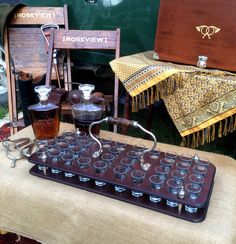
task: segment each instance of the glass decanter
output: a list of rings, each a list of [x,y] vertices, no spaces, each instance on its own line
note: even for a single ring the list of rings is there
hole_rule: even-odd
[[[79,85],[79,87],[80,92],[81,90],[82,96],[82,102],[77,104],[73,104],[72,107],[72,111],[75,127],[78,132],[81,131],[85,131],[88,135],[88,130],[89,126],[92,122],[97,121],[101,119],[103,114],[103,106],[100,104],[96,104],[91,101],[92,93],[94,89],[94,85],[88,84],[83,84]],[[92,129],[92,133],[98,135],[99,135],[100,129],[100,123],[99,125],[95,125]]]
[[[29,114],[34,133],[35,136],[37,140],[41,141],[55,138],[58,134],[60,122],[60,106],[48,102],[48,98],[51,90],[51,87],[46,85],[42,85],[40,86],[36,86],[34,90],[38,95],[39,99],[39,103],[29,106],[28,109]]]

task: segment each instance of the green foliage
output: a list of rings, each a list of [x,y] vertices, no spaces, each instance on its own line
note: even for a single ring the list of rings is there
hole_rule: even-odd
[[[2,106],[1,104],[0,109],[0,119],[3,119],[6,115],[8,111],[8,110],[7,106]]]

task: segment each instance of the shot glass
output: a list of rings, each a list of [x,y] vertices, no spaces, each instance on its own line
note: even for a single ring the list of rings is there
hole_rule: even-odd
[[[47,146],[45,146],[41,148],[36,152],[36,156],[39,160],[46,161],[48,157],[49,149]]]
[[[117,146],[119,151],[125,151],[127,143],[124,141],[116,141],[115,144],[115,146]]]
[[[160,160],[160,164],[165,167],[170,168],[171,168],[174,163],[175,163],[175,159],[171,158],[163,158]]]
[[[133,170],[131,173],[131,175],[133,183],[140,184],[142,183],[146,175],[146,174],[147,173],[142,170]]]
[[[57,143],[57,148],[63,153],[61,154],[65,154],[68,150],[69,151],[70,148],[69,147],[68,143],[66,142],[61,141]]]
[[[156,150],[153,150],[149,151],[150,160],[151,159],[155,160],[159,159],[160,153],[160,151]]]
[[[77,164],[80,169],[85,170],[89,168],[91,163],[91,159],[88,157],[81,157],[77,159]],[[82,175],[79,175],[79,180],[82,182],[86,182],[90,180],[90,178]]]
[[[168,206],[173,207],[178,207],[178,203],[170,200],[167,200],[166,203]]]
[[[134,184],[142,184],[144,179],[146,175],[146,172],[145,172],[141,170],[133,170],[131,173],[132,180]],[[143,192],[136,190],[132,190],[132,195],[135,197],[139,197],[143,196]]]
[[[56,137],[56,141],[59,142],[65,142],[66,136],[64,135],[58,135],[60,136]]]
[[[190,167],[190,163],[189,162],[181,161],[177,163],[176,164],[177,169],[178,169],[183,172],[187,172],[188,171]]]
[[[91,159],[88,157],[81,157],[77,159],[77,164],[80,169],[88,169],[89,168],[91,163]]]
[[[95,170],[96,173],[101,174],[105,173],[106,169],[107,169],[108,165],[107,163],[101,160],[94,162],[93,166]],[[99,180],[95,180],[95,185],[98,186],[104,186],[107,184],[103,181]]]
[[[133,150],[136,151],[140,156],[146,148],[145,147],[143,144],[136,144],[133,146]]]
[[[157,203],[161,201],[161,198],[158,196],[154,195],[150,195],[149,198],[150,201],[154,203]]]
[[[75,137],[75,131],[73,130],[66,130],[64,131],[63,131],[62,135],[66,137]]]
[[[69,145],[70,148],[74,148],[75,146],[79,144],[79,139],[75,137],[67,137],[67,139],[66,140]]]
[[[157,190],[161,189],[162,185],[164,181],[163,177],[162,177],[159,175],[151,175],[149,178],[149,180],[151,187]]]
[[[79,143],[82,147],[84,152],[85,151],[88,149],[91,144],[91,140],[85,139],[81,139],[79,142]]]
[[[123,165],[117,165],[119,166],[115,166],[113,169],[114,175],[115,173],[115,178],[119,179],[121,182],[126,176],[128,171],[127,167],[121,166]],[[122,192],[126,190],[127,189],[123,186],[119,185],[115,185],[114,187],[115,191],[120,192]]]
[[[188,193],[189,198],[193,200],[197,199],[201,191],[201,186],[198,184],[192,183],[190,183],[186,185],[185,188]]]
[[[57,143],[57,140],[53,139],[48,140],[46,141],[46,145],[49,149],[52,148],[56,147]]]
[[[62,156],[62,162],[65,164],[63,165],[70,166],[73,164],[73,159],[74,161],[75,157],[73,153],[67,153],[63,155]]]
[[[108,166],[107,162],[101,160],[97,160],[99,161],[94,162],[93,166],[95,170],[95,172],[99,174],[103,174],[106,170]]]
[[[193,162],[193,157],[195,156],[188,154],[184,154],[180,155],[180,157],[181,161],[188,162],[190,163]]]
[[[193,167],[193,172],[197,174],[204,175],[206,174],[208,170],[207,167],[200,165],[196,165],[194,166]]]
[[[56,166],[57,165],[58,165],[61,160],[62,154],[62,153],[59,149],[55,148],[51,148],[49,151],[48,156],[49,156],[49,160],[51,164]],[[51,172],[54,174],[58,174],[62,171],[57,168],[53,168],[55,167],[51,168]]]
[[[109,165],[107,166],[112,166],[115,156],[113,154],[109,153],[105,153],[101,155],[101,159],[107,163]]]
[[[168,192],[170,192],[172,194],[177,195],[179,192],[181,188],[183,183],[182,182],[181,180],[172,178],[170,179],[168,179],[167,182],[167,188]]]
[[[155,169],[156,174],[161,178],[164,180],[167,178],[167,174],[168,174],[170,169],[168,168],[170,167],[166,167],[161,165],[160,166],[156,166]]]
[[[120,153],[121,152],[119,147],[117,146],[111,146],[111,148],[110,146],[108,150],[109,152],[110,153],[114,155],[114,157],[118,157]]]
[[[137,151],[132,150],[127,152],[127,157],[129,158],[135,163],[139,161],[140,155]]]
[[[101,138],[100,141],[102,145],[103,148],[110,148],[111,147],[112,139],[110,138],[105,138],[107,139]]]
[[[127,168],[127,170],[133,169],[133,164],[134,166],[135,161],[130,158],[126,157],[127,158],[122,158],[120,162],[121,165]]]
[[[189,176],[190,181],[193,183],[195,183],[201,185],[204,181],[204,176],[200,174],[193,174]]]
[[[210,163],[210,160],[206,158],[201,158],[197,160],[196,163],[196,164],[201,166],[208,167]]]
[[[196,213],[198,209],[199,208],[193,207],[191,207],[187,205],[185,205],[185,210],[190,213]]]
[[[49,157],[49,162],[53,164],[56,164],[60,162],[62,156],[62,152],[58,149],[56,148],[53,148],[49,149],[48,155]]]
[[[175,170],[171,172],[171,176],[176,179],[182,180],[186,177],[186,173],[183,171],[179,170]]]
[[[165,158],[172,159],[175,161],[175,160],[177,157],[177,153],[173,151],[168,151],[166,152],[165,153]]]
[[[71,148],[70,152],[71,151],[74,155],[76,159],[77,158],[81,155],[83,151],[83,147],[80,145],[76,145],[75,147]]]

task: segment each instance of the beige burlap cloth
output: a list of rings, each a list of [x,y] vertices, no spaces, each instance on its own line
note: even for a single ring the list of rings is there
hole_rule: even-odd
[[[198,151],[200,157],[208,157],[217,168],[214,187],[206,219],[200,223],[193,223],[172,217],[150,210],[120,201],[61,184],[36,177],[29,174],[29,169],[33,166],[25,160],[18,161],[15,168],[10,168],[10,160],[6,158],[4,148],[0,145],[0,228],[21,234],[49,244],[56,244],[103,243],[135,243],[149,244],[166,243],[208,243],[231,244],[236,243],[236,194],[235,190],[236,182],[236,162],[231,158],[221,155]],[[128,144],[142,143],[150,147],[152,142],[136,138],[129,137],[102,131],[101,136],[105,138],[111,137],[115,140],[125,140]],[[185,153],[194,154],[194,150],[159,143],[158,148],[164,151],[173,150],[180,154]],[[17,133],[15,137],[33,137],[32,129],[29,127]],[[61,124],[61,131],[71,128],[74,125]]]
[[[205,143],[213,141],[218,137],[220,137],[236,130],[236,78],[235,74],[223,71],[210,69],[201,69],[193,66],[185,65],[180,65],[168,62],[157,61],[152,58],[153,51],[152,51],[121,57],[110,62],[111,67],[121,81],[125,88],[132,98],[132,110],[137,111],[142,108],[153,103],[161,98],[164,102],[170,116],[183,139],[185,145],[196,147]]]

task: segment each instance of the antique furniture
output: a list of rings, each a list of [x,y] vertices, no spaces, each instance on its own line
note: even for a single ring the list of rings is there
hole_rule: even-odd
[[[8,95],[9,117],[13,125],[11,129],[11,133],[15,133],[17,129],[14,125],[17,125],[18,117],[17,113],[16,80],[17,72],[22,71],[26,73],[32,74],[33,78],[35,78],[46,73],[47,69],[47,45],[41,30],[41,26],[47,24],[53,25],[62,28],[68,29],[67,5],[63,7],[22,7],[16,11],[9,22],[4,35],[4,44],[6,64],[6,70],[8,81]],[[70,65],[65,67],[66,72],[70,74]],[[55,69],[53,69],[53,79],[57,79]],[[60,77],[64,76],[63,70],[60,70]],[[69,54],[66,62],[70,64]]]

